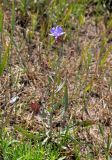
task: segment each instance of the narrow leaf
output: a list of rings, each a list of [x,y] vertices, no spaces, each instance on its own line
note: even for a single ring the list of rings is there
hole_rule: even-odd
[[[103,57],[100,62],[100,67],[102,67],[105,63],[109,55],[112,51],[112,46],[110,46],[107,51],[106,51],[104,56]]]
[[[3,12],[1,7],[0,9],[0,32],[2,32],[3,28]]]
[[[8,46],[7,46],[6,50],[2,57],[2,59],[0,65],[0,76],[1,76],[7,64],[7,62],[9,54],[10,45]]]
[[[12,11],[11,24],[11,38],[12,38],[14,30],[15,24],[15,9],[14,0],[12,2]]]
[[[63,103],[64,107],[64,112],[66,112],[68,108],[68,89],[67,82],[65,82],[64,91]]]
[[[87,120],[80,122],[79,121],[75,124],[78,126],[87,127],[94,125],[96,122],[92,120]]]

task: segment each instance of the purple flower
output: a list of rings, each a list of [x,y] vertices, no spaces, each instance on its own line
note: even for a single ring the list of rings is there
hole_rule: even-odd
[[[58,37],[62,36],[65,32],[64,33],[62,27],[58,26],[57,27],[53,27],[50,31],[50,34],[48,34],[54,37],[55,37],[56,41],[58,38]]]

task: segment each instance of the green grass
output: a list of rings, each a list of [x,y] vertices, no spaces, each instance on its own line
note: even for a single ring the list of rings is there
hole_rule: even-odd
[[[10,160],[8,159],[15,160],[20,160],[18,159],[25,160],[41,160],[46,159],[46,158],[50,160],[51,159],[55,160],[58,159],[59,155],[57,148],[52,148],[49,144],[44,146],[43,146],[39,143],[38,142],[38,141],[33,143],[35,144],[33,146],[32,142],[24,141],[21,142],[16,140],[12,140],[12,141],[8,139],[6,140],[4,140],[2,146],[2,156],[3,156],[5,160]]]
[[[73,160],[111,160],[112,156],[112,143],[111,112],[111,99],[112,83],[111,78],[112,72],[111,68],[112,54],[112,47],[111,43],[112,39],[111,29],[112,25],[111,14],[103,4],[104,0],[100,1],[82,0],[73,1],[61,0],[37,0],[39,1],[30,0],[10,1],[4,0],[0,5],[0,80],[0,158],[4,160]],[[62,26],[65,34],[59,43],[56,43],[53,37],[50,37],[49,32],[52,27],[58,25]],[[13,104],[10,104],[10,99],[15,96],[19,96],[19,100]],[[39,109],[39,113],[34,113],[32,107],[37,107]]]

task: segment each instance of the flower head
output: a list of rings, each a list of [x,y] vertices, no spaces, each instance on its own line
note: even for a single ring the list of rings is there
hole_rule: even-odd
[[[48,35],[50,35],[54,37],[55,37],[56,40],[66,32],[63,32],[63,31],[62,27],[58,26],[57,27],[53,27],[50,31],[50,34]]]

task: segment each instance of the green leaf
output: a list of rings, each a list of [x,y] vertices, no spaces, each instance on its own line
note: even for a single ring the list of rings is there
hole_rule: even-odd
[[[38,134],[32,133],[29,131],[22,128],[21,126],[15,125],[14,127],[15,131],[16,131],[20,132],[23,136],[28,137],[26,138],[37,140],[39,138]]]
[[[11,39],[12,37],[14,32],[15,22],[15,7],[14,0],[12,2],[12,11],[11,24]]]
[[[92,86],[93,83],[91,82],[85,87],[84,92],[85,93],[89,92],[91,90]]]
[[[85,16],[82,14],[80,14],[79,17],[79,22],[81,26],[85,23]]]
[[[64,25],[66,21],[67,22],[71,14],[72,10],[72,5],[71,3],[67,9],[66,8],[66,13],[63,19],[63,23]]]
[[[3,28],[3,12],[1,7],[0,9],[0,32],[2,32]]]
[[[66,112],[68,108],[68,90],[67,81],[65,82],[64,91],[63,103],[64,107],[64,112]]]
[[[76,124],[77,126],[88,127],[95,124],[95,121],[90,120],[86,120],[81,122],[78,121]]]
[[[105,63],[108,57],[112,50],[112,46],[111,45],[105,53],[103,57],[100,62],[100,67],[102,67]]]
[[[91,52],[88,51],[87,58],[88,68],[91,64],[92,60],[92,56]]]
[[[9,55],[10,46],[11,45],[7,46],[6,50],[3,56],[2,55],[2,59],[0,65],[0,76],[1,76],[7,64],[8,59]]]
[[[104,128],[101,123],[100,125],[99,123],[99,130],[102,136],[104,136]]]

